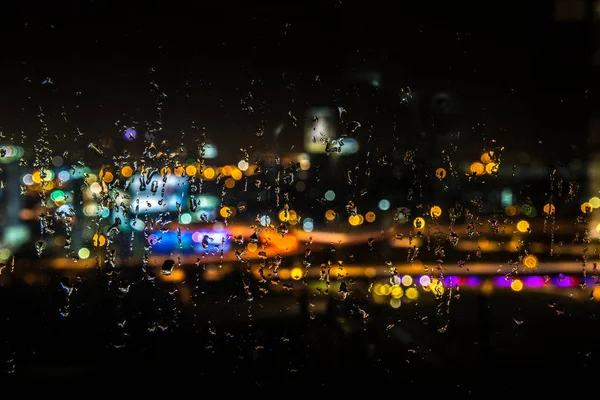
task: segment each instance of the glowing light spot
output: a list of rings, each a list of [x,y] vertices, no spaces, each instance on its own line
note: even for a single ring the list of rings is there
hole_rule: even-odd
[[[234,180],[238,181],[242,179],[243,175],[241,170],[237,168],[234,168],[232,171],[231,176]]]
[[[531,254],[529,254],[523,258],[523,263],[525,267],[529,269],[533,269],[537,267],[538,265],[538,261],[537,257]]]
[[[111,183],[114,179],[114,177],[112,173],[108,171],[104,173],[103,180],[107,183]]]
[[[582,212],[588,214],[586,213],[591,213],[593,210],[593,206],[589,202],[586,202],[582,203],[580,208]]]
[[[324,196],[326,200],[331,201],[335,200],[335,198],[336,196],[334,191],[330,190],[329,190],[325,192]]]
[[[391,294],[392,287],[391,285],[386,283],[387,284],[383,284],[380,291],[381,293],[381,295],[387,296]]]
[[[366,213],[364,218],[365,218],[366,221],[370,223],[374,222],[376,218],[376,214],[373,212],[370,211]]]
[[[310,161],[308,159],[304,159],[300,161],[300,166],[301,170],[305,171],[310,169],[311,165]]]
[[[35,183],[32,177],[32,174],[27,174],[22,177],[22,181],[25,185],[29,186],[34,184]],[[59,177],[60,179],[60,175],[59,173]],[[65,172],[67,171],[62,171]]]
[[[507,216],[515,216],[518,212],[517,207],[511,205],[505,208],[505,212]]]
[[[97,194],[101,193],[102,192],[102,188],[100,184],[96,182],[95,182],[91,184],[89,189],[92,193]]]
[[[600,206],[600,198],[598,197],[593,197],[591,198],[590,198],[589,202],[592,206],[594,208],[599,208]]]
[[[475,162],[471,164],[469,170],[471,174],[478,175],[483,175],[485,172],[485,167],[483,163],[477,162]]]
[[[366,277],[370,278],[374,278],[376,276],[377,272],[375,268],[371,267],[368,267],[364,269],[364,273]]]
[[[549,204],[544,205],[543,210],[544,213],[548,215],[551,215],[555,213],[555,207],[553,204],[547,203]]]
[[[414,219],[413,224],[416,229],[424,229],[425,225],[425,221],[422,217],[418,217]]]
[[[192,215],[189,213],[182,213],[180,217],[180,223],[183,224],[188,224],[192,222]]]
[[[131,177],[133,173],[133,169],[129,166],[124,166],[121,170],[121,175],[126,178]]]
[[[177,177],[181,177],[183,176],[185,172],[185,168],[183,166],[179,165],[174,168],[173,172]]]
[[[58,173],[58,179],[63,182],[65,182],[69,181],[71,176],[69,172],[67,171],[62,171]]]
[[[131,128],[127,128],[124,132],[123,135],[126,140],[131,141],[135,140],[137,137],[137,132],[135,129]]]
[[[249,163],[245,160],[242,160],[238,162],[238,168],[242,171],[247,171],[249,167]]]
[[[485,295],[490,295],[494,290],[494,286],[493,282],[489,281],[485,281],[481,286],[481,292]]]
[[[413,279],[412,277],[408,275],[404,275],[401,280],[402,285],[405,286],[411,286],[413,283]]]
[[[411,300],[415,300],[418,298],[419,294],[416,288],[412,287],[407,289],[406,288],[405,295],[406,297]]]
[[[404,293],[403,289],[399,286],[393,286],[390,293],[391,297],[398,299],[402,297]]]
[[[219,214],[224,218],[229,218],[233,213],[232,209],[229,207],[225,206],[220,209]]]
[[[442,179],[444,179],[447,175],[447,173],[445,169],[443,168],[438,168],[435,173],[436,177],[441,180]]]
[[[517,223],[517,230],[520,232],[525,233],[529,231],[530,229],[530,225],[528,221],[522,220]]]
[[[510,285],[511,289],[516,292],[518,292],[522,290],[523,288],[523,284],[521,280],[513,280]]]
[[[91,253],[90,254],[90,250],[86,248],[82,248],[78,251],[78,255],[80,259],[84,259],[84,260],[89,258]]]
[[[310,218],[305,218],[303,222],[303,230],[306,232],[312,232],[314,228],[314,221]]]
[[[209,180],[214,179],[215,175],[216,174],[214,169],[209,167],[209,168],[204,169],[203,174],[203,176],[204,178]]]
[[[360,217],[357,215],[351,215],[350,217],[349,215],[348,221],[352,226],[356,226],[360,225]]]
[[[55,202],[58,202],[65,201],[65,193],[61,190],[54,190],[50,195],[50,199]]]
[[[231,166],[227,165],[221,169],[222,174],[225,176],[231,176],[231,174],[233,170]]]
[[[160,173],[162,177],[166,176],[169,177],[171,174],[172,173],[170,168],[166,166],[164,166],[164,167],[160,169]]]
[[[94,248],[95,247],[103,247],[106,243],[106,239],[104,235],[96,233],[93,237],[92,240]]]
[[[265,227],[269,226],[271,222],[271,221],[270,217],[266,215],[262,215],[259,219],[260,224]]]
[[[383,199],[379,201],[378,206],[380,210],[384,211],[389,210],[390,206],[391,206],[390,202],[386,199]]]
[[[34,183],[39,184],[42,182],[41,174],[40,171],[35,171],[32,175],[32,179]]]
[[[389,303],[392,308],[397,309],[401,306],[401,300],[399,299],[394,298],[390,299]]]
[[[234,179],[230,177],[225,180],[224,186],[229,189],[232,189],[235,185],[235,181]]]
[[[493,157],[493,152],[486,152],[481,155],[480,159],[482,163],[487,164],[492,163]]]
[[[424,287],[428,287],[431,283],[431,280],[429,276],[425,275],[424,275],[420,277],[419,281],[420,285]]]
[[[258,248],[258,245],[255,243],[248,243],[247,248],[248,251],[254,253],[252,252],[256,252]]]
[[[337,215],[335,211],[331,210],[327,210],[325,214],[325,218],[329,221],[331,221],[335,219]]]
[[[496,174],[498,172],[499,166],[499,165],[493,162],[491,162],[485,165],[485,172],[490,175]]]
[[[442,210],[440,206],[434,205],[430,210],[430,215],[434,218],[439,218],[442,214]]]
[[[291,274],[292,279],[296,280],[300,280],[301,279],[303,275],[303,271],[301,268],[297,267],[296,267],[292,269]]]
[[[593,290],[592,295],[593,299],[597,301],[600,301],[600,287],[595,287]]]
[[[278,219],[279,217],[280,221],[285,222],[292,220],[297,219],[297,215],[295,211],[282,209],[278,214]]]
[[[193,165],[188,165],[185,170],[186,174],[189,176],[195,176],[197,172],[197,168]]]

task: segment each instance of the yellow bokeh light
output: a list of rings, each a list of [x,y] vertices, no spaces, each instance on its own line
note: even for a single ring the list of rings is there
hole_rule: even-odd
[[[490,295],[494,290],[494,284],[490,280],[486,280],[481,286],[481,292],[485,295]]]
[[[592,206],[594,208],[599,208],[600,206],[600,198],[595,196],[595,197],[590,198],[589,202]]]
[[[386,296],[391,294],[392,288],[392,287],[390,284],[386,283],[387,284],[383,284],[380,291],[382,295]]]
[[[197,168],[193,165],[188,165],[185,170],[186,174],[189,176],[195,176],[197,172]]]
[[[437,218],[441,216],[442,214],[442,210],[440,206],[434,205],[430,210],[430,214],[433,218]]]
[[[121,175],[126,178],[131,177],[133,174],[133,169],[129,166],[124,166],[121,170]]]
[[[42,180],[41,175],[42,174],[38,171],[35,171],[32,175],[32,179],[36,184],[40,184]]]
[[[303,275],[303,271],[301,268],[297,267],[296,267],[292,269],[291,274],[292,279],[296,280],[300,280],[301,279]]]
[[[475,162],[470,165],[470,169],[469,169],[471,174],[479,175],[483,175],[485,172],[485,167],[483,163],[479,162]]]
[[[241,170],[237,168],[235,168],[232,170],[231,177],[237,181],[242,179],[243,175]]]
[[[413,224],[416,229],[424,229],[425,225],[425,221],[422,217],[418,217],[414,219]]]
[[[223,167],[221,171],[224,176],[231,176],[232,172],[233,172],[233,168],[231,166],[227,165]]]
[[[48,191],[53,189],[54,187],[54,183],[51,181],[47,181],[49,182],[43,182],[41,186],[43,190],[44,190]]]
[[[531,254],[529,254],[523,258],[523,264],[525,267],[529,269],[533,269],[537,267],[538,265],[538,261],[537,257]]]
[[[543,212],[546,214],[551,215],[555,213],[555,207],[553,204],[549,203],[546,203],[543,208]]]
[[[445,169],[443,168],[438,168],[435,173],[436,177],[439,179],[444,179],[446,177],[447,173]]]
[[[94,174],[88,174],[85,178],[86,183],[91,184],[97,182],[97,178],[99,178]]]
[[[523,284],[521,280],[513,280],[510,286],[513,291],[518,292],[522,290],[524,285]]]
[[[522,220],[517,223],[517,230],[522,233],[525,233],[529,231],[530,229],[530,225],[528,221]]]
[[[232,209],[229,207],[225,206],[221,208],[219,212],[222,218],[229,218],[233,213]]]
[[[256,252],[258,248],[258,245],[255,243],[248,243],[247,248],[248,251],[251,252]]]
[[[325,214],[325,218],[329,221],[331,221],[335,219],[337,214],[336,213],[335,211],[331,210],[327,210]]]
[[[405,295],[406,297],[411,300],[415,300],[418,298],[419,294],[416,288],[412,287],[407,289],[406,288]]]
[[[492,160],[493,152],[486,152],[481,155],[480,159],[482,163],[487,164],[492,163]]]
[[[349,215],[348,221],[352,226],[356,226],[360,225],[360,219],[359,215],[351,215],[350,217]]]
[[[102,247],[106,244],[106,240],[105,236],[101,234],[99,236],[96,232],[93,237],[92,239],[94,247]]]
[[[519,210],[518,209],[517,207],[510,205],[512,206],[508,206],[505,208],[505,212],[507,216],[513,216],[517,215]]]
[[[203,177],[206,179],[213,179],[215,176],[215,171],[214,169],[209,167],[210,168],[206,168],[203,172]]]
[[[492,175],[498,172],[499,167],[498,164],[494,163],[495,162],[491,162],[485,165],[485,170],[487,174]]]
[[[180,282],[184,280],[185,276],[185,272],[180,268],[174,268],[170,275],[166,275],[162,274],[159,275],[161,280],[163,281],[174,282]]]
[[[370,223],[374,222],[376,218],[376,214],[373,212],[370,211],[366,213],[364,218],[365,218],[366,221]]]
[[[175,167],[173,172],[176,176],[181,177],[182,177],[185,171],[185,168],[182,166],[180,165]]]
[[[593,206],[589,202],[586,202],[582,203],[580,208],[583,213],[591,213],[593,210]]]
[[[390,293],[391,297],[395,298],[397,299],[402,297],[404,292],[402,288],[399,286],[393,286]]]
[[[114,179],[114,177],[112,173],[108,171],[106,171],[103,176],[103,178],[104,182],[109,183],[111,183]]]
[[[600,287],[595,287],[593,290],[592,295],[593,299],[597,301],[599,301],[600,299]]]
[[[226,188],[231,189],[235,186],[235,180],[232,178],[227,178],[224,184]]]
[[[413,280],[411,276],[407,275],[406,275],[402,277],[401,282],[403,286],[410,286],[413,284]]]
[[[170,168],[166,166],[164,166],[164,167],[160,169],[160,173],[162,177],[167,176],[167,177],[171,175],[171,173],[172,173]]]
[[[292,220],[297,220],[297,215],[295,211],[293,210],[287,210],[283,209],[279,212],[278,216],[280,220],[280,221],[285,222]]]

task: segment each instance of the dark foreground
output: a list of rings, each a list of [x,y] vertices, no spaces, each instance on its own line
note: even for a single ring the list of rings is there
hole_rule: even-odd
[[[488,296],[466,292],[450,301],[437,301],[429,297],[393,310],[389,305],[340,299],[339,295],[305,297],[297,290],[278,293],[250,294],[244,290],[241,277],[232,277],[223,282],[198,284],[190,293],[191,302],[184,305],[173,291],[176,284],[134,284],[126,294],[97,283],[85,282],[70,285],[76,288],[68,299],[58,283],[39,287],[16,285],[0,288],[0,305],[3,379],[66,385],[112,377],[106,384],[125,385],[152,382],[158,385],[194,386],[214,393],[265,389],[314,390],[332,391],[346,397],[358,390],[366,395],[413,394],[421,398],[457,393],[464,395],[496,394],[550,393],[575,387],[579,394],[594,392],[594,385],[590,378],[597,372],[600,353],[600,302],[575,300],[562,296],[497,291]]]

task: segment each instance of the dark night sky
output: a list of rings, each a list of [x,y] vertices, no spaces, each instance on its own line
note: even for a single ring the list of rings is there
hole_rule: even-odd
[[[168,2],[150,2],[139,8],[114,2],[85,2],[74,8],[59,7],[61,2],[43,5],[30,3],[3,15],[0,27],[2,63],[0,105],[3,110],[0,123],[8,132],[24,128],[34,134],[38,126],[32,117],[41,104],[57,130],[71,130],[75,122],[91,137],[116,135],[115,120],[133,118],[139,121],[156,117],[155,98],[148,83],[153,79],[169,97],[164,104],[164,125],[174,132],[189,127],[192,120],[212,131],[222,130],[237,138],[252,132],[259,123],[285,119],[288,109],[300,114],[307,106],[335,103],[334,89],[343,85],[343,77],[350,71],[374,69],[382,72],[382,91],[393,93],[406,86],[423,91],[448,91],[459,97],[469,124],[482,122],[517,132],[516,138],[528,133],[534,143],[540,134],[541,114],[555,114],[554,105],[567,115],[582,109],[583,96],[573,96],[586,90],[581,74],[556,74],[557,59],[552,57],[553,47],[549,2],[504,2],[493,7],[486,2],[465,1],[445,2],[402,1],[396,3],[335,1],[277,3],[229,2],[175,6]],[[248,91],[253,93],[253,116],[241,110],[240,101]],[[61,105],[68,112],[69,124],[60,123]],[[557,105],[560,98],[573,99],[572,105]],[[52,86],[40,84],[48,76],[55,82]],[[320,84],[313,83],[319,74]]]

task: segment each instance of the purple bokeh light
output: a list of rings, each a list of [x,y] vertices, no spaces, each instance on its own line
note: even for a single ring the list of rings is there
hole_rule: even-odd
[[[541,276],[528,276],[524,278],[524,282],[526,286],[531,287],[543,287],[545,283],[544,278]]]
[[[123,135],[126,140],[132,141],[137,138],[137,133],[135,129],[131,128],[127,128],[124,132]]]

